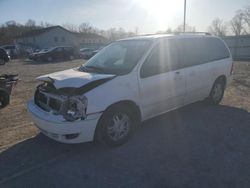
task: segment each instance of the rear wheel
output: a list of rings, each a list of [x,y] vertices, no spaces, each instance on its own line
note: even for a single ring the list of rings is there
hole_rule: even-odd
[[[221,79],[218,79],[215,81],[209,96],[208,99],[209,103],[214,104],[219,104],[221,101],[223,97],[225,88],[225,81]]]
[[[114,147],[115,146],[119,146],[127,142],[127,141],[131,135],[135,126],[135,118],[134,118],[132,113],[124,106],[116,106],[112,107],[106,111],[104,113],[99,121],[96,132],[96,140],[105,145]]]
[[[0,91],[0,109],[6,107],[9,103],[9,94],[3,91]]]

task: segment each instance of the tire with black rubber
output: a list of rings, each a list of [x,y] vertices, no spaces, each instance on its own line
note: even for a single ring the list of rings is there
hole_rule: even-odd
[[[103,114],[98,123],[95,135],[95,140],[102,144],[106,146],[113,147],[119,146],[127,142],[131,135],[135,127],[136,122],[136,118],[134,114],[125,106],[127,105],[116,105],[107,109]]]
[[[10,99],[9,94],[3,91],[0,91],[0,109],[6,107],[9,103]]]
[[[216,105],[220,103],[224,95],[225,86],[225,82],[224,79],[218,78],[214,83],[209,95],[208,100],[209,103],[212,104]]]

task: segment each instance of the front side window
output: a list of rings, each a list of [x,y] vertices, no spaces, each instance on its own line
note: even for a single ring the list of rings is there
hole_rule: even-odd
[[[153,49],[143,64],[140,72],[141,78],[144,78],[171,71],[178,69],[179,67],[178,61],[174,47],[171,40],[163,40],[156,46]]]
[[[125,74],[129,73],[137,63],[142,56],[148,48],[150,44],[150,41],[146,40],[129,40],[125,41],[121,41],[115,42],[104,48],[86,63],[78,70],[83,71],[88,71],[99,72],[109,74],[117,74],[115,75]]]

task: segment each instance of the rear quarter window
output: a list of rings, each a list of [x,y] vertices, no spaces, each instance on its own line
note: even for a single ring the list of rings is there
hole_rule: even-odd
[[[192,38],[176,39],[175,42],[175,47],[178,52],[179,56],[179,60],[182,66],[183,67],[187,67],[201,64],[226,58],[230,57],[230,54],[224,43],[219,39],[215,38],[207,38],[203,37],[201,38]]]

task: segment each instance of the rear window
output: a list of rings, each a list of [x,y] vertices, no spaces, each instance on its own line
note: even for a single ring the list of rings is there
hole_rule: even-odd
[[[216,38],[188,38],[184,39],[178,39],[174,40],[176,50],[179,52],[179,60],[183,67],[185,67],[197,65],[205,63],[222,59],[230,57],[230,54],[224,43],[220,40]]]

